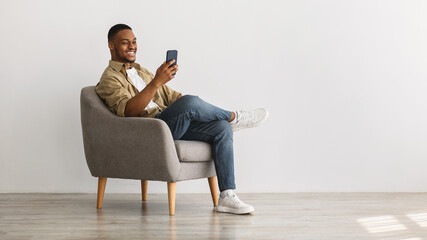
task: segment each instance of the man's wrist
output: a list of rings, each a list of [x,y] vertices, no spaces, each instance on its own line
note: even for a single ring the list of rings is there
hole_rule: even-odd
[[[151,85],[157,89],[161,86],[161,85],[157,83],[156,77],[146,86]]]

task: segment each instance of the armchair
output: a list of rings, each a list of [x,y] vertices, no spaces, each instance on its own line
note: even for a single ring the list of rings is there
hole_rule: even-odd
[[[92,175],[98,178],[97,207],[101,209],[107,178],[135,179],[141,180],[142,200],[147,200],[147,187],[148,181],[163,181],[167,182],[169,206],[169,214],[174,216],[175,208],[176,182],[193,179],[208,178],[211,193],[214,206],[218,205],[217,184],[216,175],[211,153],[211,148],[208,143],[193,141],[173,140],[172,135],[166,123],[159,119],[135,117],[120,117],[111,112],[96,93],[94,85],[82,89],[80,98],[81,110],[81,120],[83,136],[84,150],[87,164]]]

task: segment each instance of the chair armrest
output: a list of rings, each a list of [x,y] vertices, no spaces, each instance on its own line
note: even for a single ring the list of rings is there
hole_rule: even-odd
[[[178,158],[174,142],[169,128],[165,122],[161,120],[153,118],[129,117],[119,117],[112,113],[107,116],[95,116],[96,120],[89,121],[85,124],[82,119],[83,134],[86,158],[90,171],[94,177],[102,177],[170,181],[176,181],[181,171],[181,165]]]

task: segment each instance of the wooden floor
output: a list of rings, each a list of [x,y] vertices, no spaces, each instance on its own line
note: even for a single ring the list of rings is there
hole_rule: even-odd
[[[177,194],[175,217],[168,216],[167,194],[148,194],[148,201],[142,203],[140,194],[106,194],[104,198],[103,209],[96,210],[96,194],[0,194],[0,239],[208,239],[252,239],[339,240],[349,239],[360,240],[366,239],[397,240],[427,240],[427,193],[295,193],[273,194],[239,194],[239,198],[255,206],[255,213],[251,215],[234,215],[214,212],[210,194]]]

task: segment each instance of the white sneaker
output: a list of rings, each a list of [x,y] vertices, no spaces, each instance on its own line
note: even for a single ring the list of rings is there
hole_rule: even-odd
[[[226,190],[226,191],[223,197],[220,194],[218,206],[216,207],[216,211],[220,212],[224,212],[236,214],[246,214],[254,212],[254,207],[241,201],[234,192],[233,190]]]
[[[251,111],[247,111],[245,110],[235,112],[236,116],[236,121],[232,121],[230,124],[233,131],[237,131],[246,128],[250,128],[259,126],[267,120],[269,114],[268,110],[261,108],[256,109]]]

